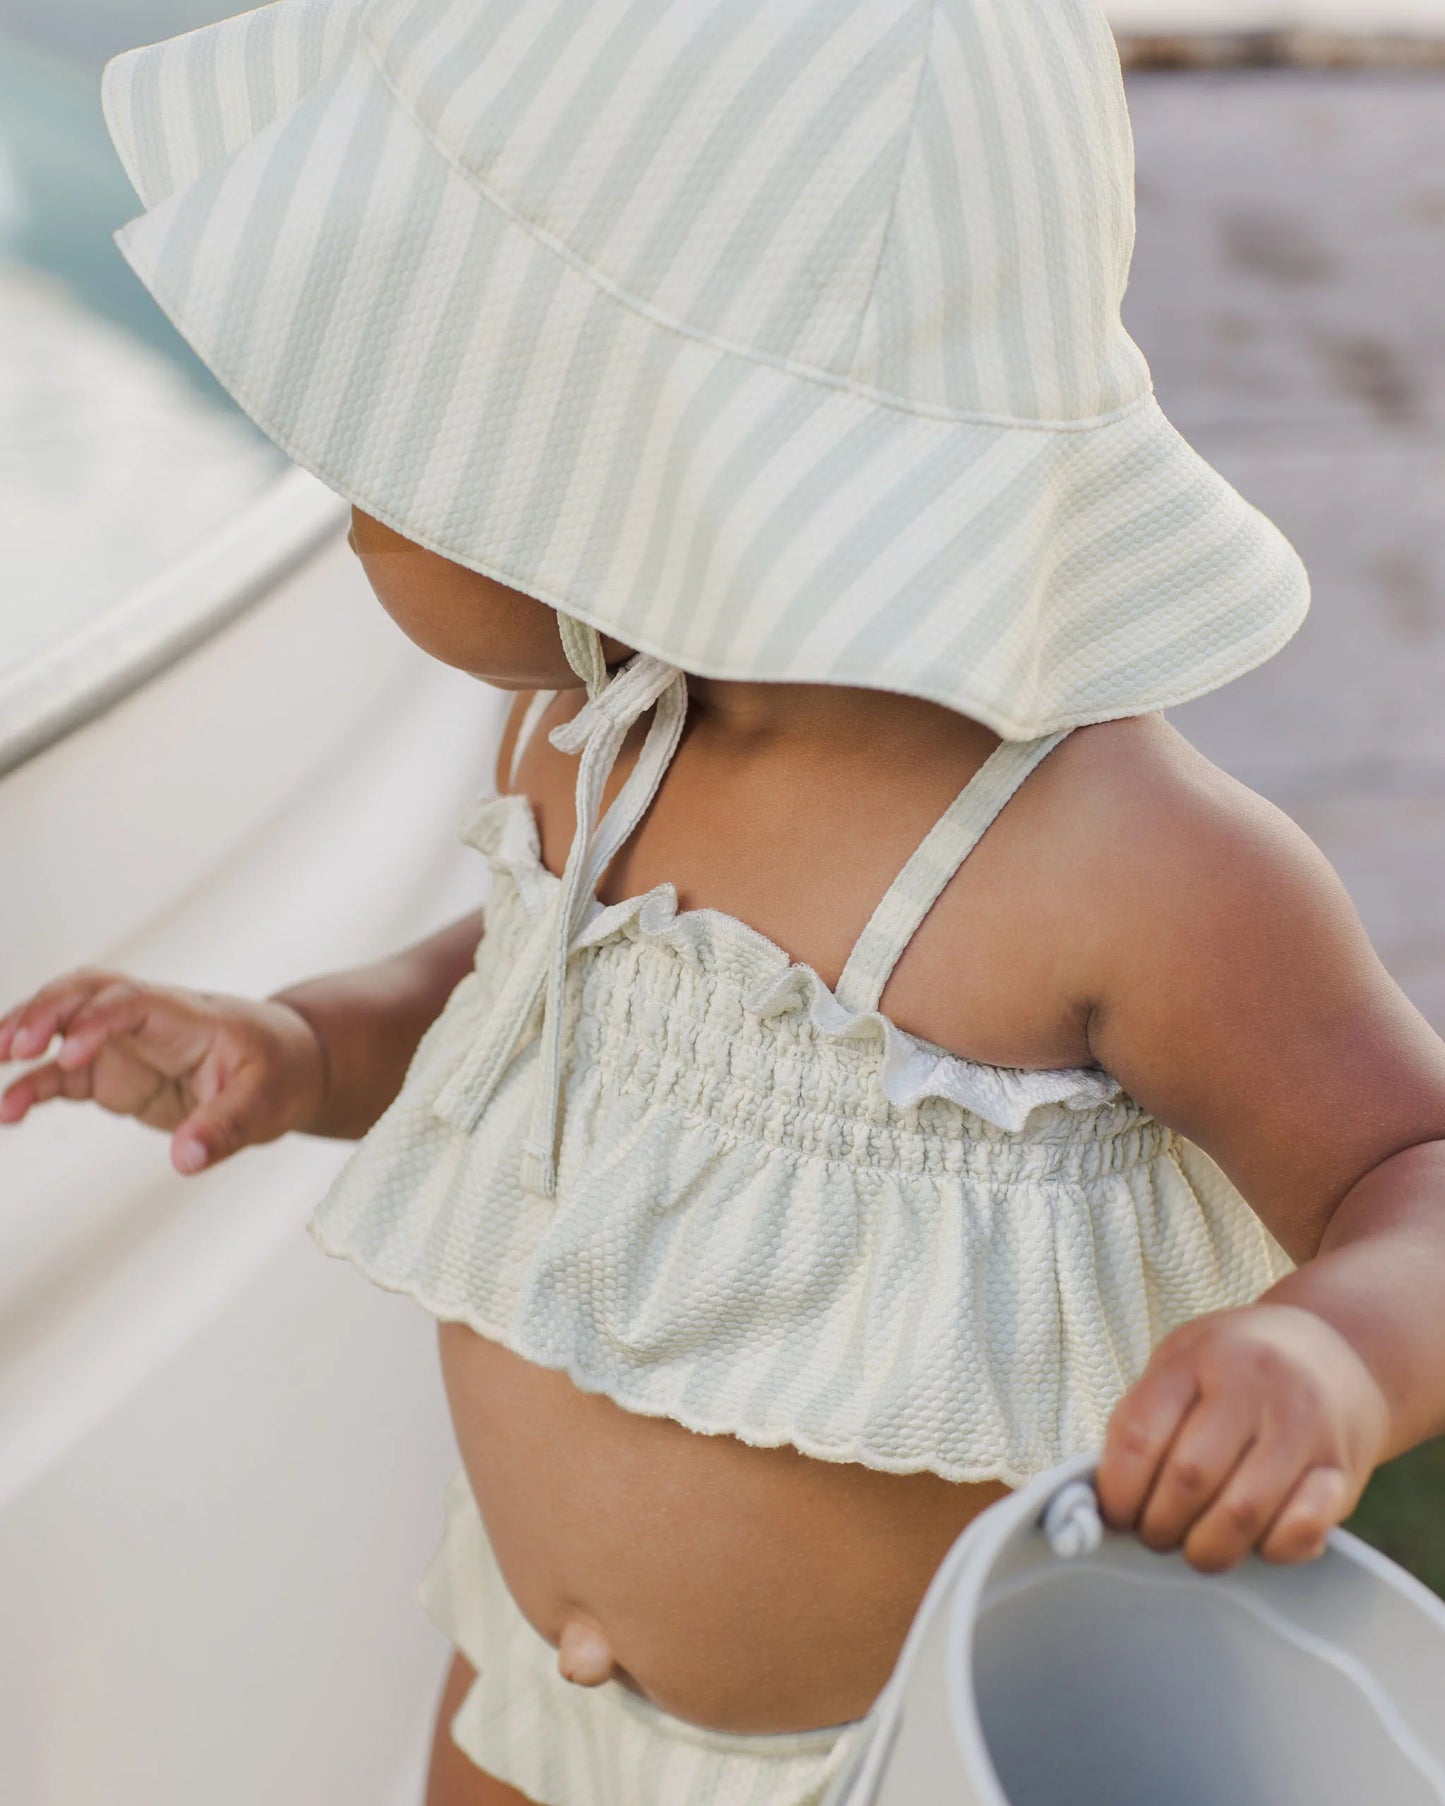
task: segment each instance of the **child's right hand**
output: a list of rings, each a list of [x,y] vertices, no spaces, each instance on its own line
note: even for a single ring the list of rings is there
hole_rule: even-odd
[[[247,1145],[267,1142],[314,1121],[326,1097],[326,1060],[318,1036],[304,1016],[288,1005],[151,985],[107,971],[85,968],[58,978],[0,1017],[0,1062],[43,1056],[58,1032],[63,1038],[53,1058],[19,1076],[0,1095],[0,1125],[21,1121],[34,1105],[54,1098],[91,1099],[106,1109],[172,1133],[171,1162],[183,1174],[211,1166]]]

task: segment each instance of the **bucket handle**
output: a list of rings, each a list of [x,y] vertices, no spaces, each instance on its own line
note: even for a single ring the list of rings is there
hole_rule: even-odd
[[[1054,1555],[1060,1559],[1072,1559],[1096,1552],[1104,1540],[1104,1526],[1097,1496],[1093,1486],[1087,1479],[1076,1479],[1066,1483],[1052,1497],[1045,1508],[1041,1527]]]

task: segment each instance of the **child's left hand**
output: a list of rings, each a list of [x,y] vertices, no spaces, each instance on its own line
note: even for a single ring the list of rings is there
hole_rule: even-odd
[[[1146,1371],[1114,1411],[1096,1481],[1106,1520],[1117,1529],[1134,1529],[1149,1547],[1162,1552],[1181,1547],[1191,1565],[1208,1573],[1234,1568],[1253,1550],[1274,1563],[1301,1562],[1323,1554],[1328,1531],[1352,1511],[1388,1443],[1389,1409],[1378,1382],[1344,1336],[1311,1311],[1285,1304],[1258,1304],[1201,1317],[1177,1329],[1158,1346]]]

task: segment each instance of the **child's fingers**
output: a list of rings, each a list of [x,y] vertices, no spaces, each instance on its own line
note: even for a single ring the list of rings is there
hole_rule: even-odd
[[[57,1026],[64,1038],[55,1055],[63,1069],[73,1070],[90,1063],[108,1041],[143,1032],[154,1010],[155,996],[125,981],[117,981],[102,988],[74,1010],[63,1012]]]
[[[1301,1478],[1274,1519],[1260,1546],[1260,1555],[1272,1562],[1290,1564],[1312,1559],[1324,1553],[1328,1533],[1350,1512],[1360,1490],[1338,1466],[1313,1466]]]
[[[1183,1552],[1193,1566],[1207,1572],[1223,1572],[1238,1565],[1262,1541],[1309,1466],[1309,1452],[1299,1439],[1275,1432],[1257,1439],[1183,1540]]]
[[[1111,1419],[1095,1484],[1106,1519],[1115,1529],[1131,1529],[1136,1525],[1168,1447],[1198,1393],[1192,1368],[1182,1362],[1166,1362],[1150,1368],[1119,1404]]]
[[[213,1097],[190,1113],[177,1127],[172,1138],[172,1161],[178,1171],[189,1174],[215,1165],[253,1141],[263,1079],[258,1071],[242,1070]]]
[[[0,1060],[33,1058],[43,1053],[64,1021],[68,1019],[100,990],[116,982],[114,975],[84,967],[46,985],[20,1004],[13,1007],[0,1022]]]
[[[64,1071],[53,1061],[30,1070],[11,1083],[0,1095],[0,1124],[8,1125],[20,1122],[35,1105],[63,1096],[77,1101],[89,1097],[89,1072],[75,1073]]]
[[[1148,1546],[1160,1552],[1177,1548],[1247,1454],[1254,1435],[1253,1415],[1237,1403],[1216,1398],[1198,1402],[1183,1420],[1161,1462],[1137,1523],[1138,1534]]]

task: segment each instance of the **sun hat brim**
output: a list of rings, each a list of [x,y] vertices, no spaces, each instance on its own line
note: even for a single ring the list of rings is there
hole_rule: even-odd
[[[1010,739],[1177,704],[1221,685],[1269,658],[1297,629],[1308,605],[1308,580],[1289,542],[1176,434],[1151,393],[1088,423],[1023,421],[937,411],[710,337],[628,293],[453,159],[402,103],[364,35],[365,11],[346,0],[278,0],[272,6],[114,58],[102,82],[106,122],[146,210],[114,236],[132,270],[238,404],[289,456],[351,502],[414,541],[690,672],[725,679],[836,683],[903,691],[960,709]]]

